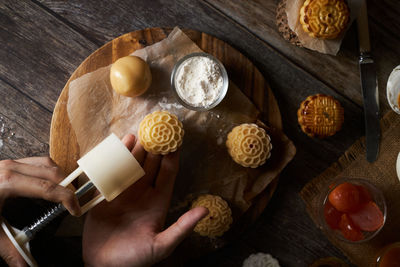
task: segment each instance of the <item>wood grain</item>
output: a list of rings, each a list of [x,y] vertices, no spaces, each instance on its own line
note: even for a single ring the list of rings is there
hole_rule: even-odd
[[[48,151],[48,146],[47,141],[49,136],[48,131],[42,129],[48,129],[51,118],[51,113],[19,92],[19,91],[0,80],[0,97],[1,101],[0,108],[0,160],[10,158],[18,158],[31,156],[46,155]]]
[[[50,155],[55,162],[67,173],[72,172],[77,166],[76,162],[79,157],[79,147],[77,143],[75,135],[71,127],[67,111],[69,84],[71,81],[85,74],[93,71],[101,67],[111,64],[119,58],[130,54],[136,50],[160,41],[167,36],[171,29],[152,28],[150,29],[132,32],[121,36],[104,45],[87,58],[75,71],[65,86],[58,100],[54,110],[50,132]],[[218,39],[206,34],[191,30],[185,30],[185,32],[202,50],[215,56],[223,63],[227,70],[229,76],[234,83],[254,102],[258,109],[262,111],[269,126],[282,131],[282,123],[279,108],[275,99],[269,87],[261,74],[253,64],[245,57],[230,46]],[[256,214],[251,214],[246,217],[255,220],[258,216],[262,212],[276,187],[277,182],[273,182],[270,188],[266,189],[264,196],[258,198],[258,201],[252,211]]]
[[[325,82],[336,91],[352,100],[361,106],[363,102],[360,87],[360,79],[358,71],[358,52],[355,28],[351,28],[347,35],[340,51],[337,56],[324,55],[317,52],[306,49],[300,49],[286,42],[280,35],[277,30],[275,19],[276,9],[278,1],[264,1],[260,0],[252,1],[241,0],[237,1],[221,0],[205,0],[210,4],[223,12],[279,51],[289,57],[294,62],[320,80]],[[374,20],[370,20],[370,28],[373,54],[378,67],[378,82],[381,89],[379,92],[381,101],[382,114],[390,109],[386,100],[386,93],[385,91],[387,78],[393,68],[398,62],[400,51],[400,39],[398,38],[400,31],[396,30],[399,27],[393,27],[389,19],[385,20],[381,20],[383,14],[374,10],[391,10],[389,13],[392,17],[399,16],[400,4],[396,10],[394,3],[385,3],[383,8],[380,1],[370,1],[368,7],[371,12],[379,23],[385,24],[392,32],[383,30]],[[386,42],[380,42],[383,38]]]
[[[119,58],[130,54],[136,50],[152,44],[162,40],[167,36],[171,29],[152,28],[144,30],[132,32],[124,35],[109,42],[89,56],[74,72],[64,88],[56,104],[53,115],[50,133],[50,157],[63,169],[69,173],[77,167],[76,161],[79,159],[79,147],[69,121],[67,110],[69,83],[73,80],[85,74],[112,63]],[[206,34],[191,30],[183,31],[204,51],[215,56],[224,64],[231,79],[255,104],[264,115],[269,126],[282,131],[282,123],[279,108],[273,95],[262,75],[252,63],[240,53],[222,41],[216,38]],[[255,200],[253,205],[242,217],[240,224],[235,224],[236,234],[240,231],[255,221],[263,211],[273,194],[278,183],[277,177]],[[202,250],[208,252],[215,249],[210,243],[208,248]],[[186,250],[180,257],[191,252]],[[200,249],[196,252],[201,254]]]
[[[367,0],[367,6],[369,17],[377,24],[378,24],[399,39],[400,27],[400,2],[396,0]]]
[[[39,7],[31,2],[27,1],[3,1],[0,5],[0,32],[2,49],[0,49],[0,57],[3,61],[0,65],[0,79],[15,87],[51,112],[65,82],[79,63],[98,47],[76,32],[59,21]]]
[[[296,145],[298,152],[294,160],[282,173],[277,190],[267,208],[254,225],[228,246],[220,251],[189,262],[186,266],[241,266],[242,261],[251,253],[262,251],[277,257],[283,266],[308,266],[317,258],[331,256],[344,257],[329,242],[313,224],[306,213],[298,192],[307,181],[321,172],[332,163],[357,139],[364,134],[362,109],[356,104],[360,96],[360,88],[346,87],[343,93],[335,88],[328,79],[333,79],[322,74],[317,76],[312,73],[319,73],[319,65],[313,66],[311,71],[298,62],[296,54],[284,46],[293,47],[288,43],[275,43],[265,37],[265,32],[273,34],[276,25],[267,26],[263,31],[257,32],[241,23],[237,17],[231,16],[230,4],[216,8],[211,2],[178,0],[174,1],[120,0],[97,1],[61,0],[23,0],[19,1],[3,0],[0,4],[0,39],[3,49],[0,53],[0,79],[12,87],[0,84],[7,92],[17,87],[22,93],[19,97],[26,97],[25,106],[30,107],[30,99],[50,113],[63,87],[73,71],[85,58],[101,45],[124,33],[149,27],[178,25],[182,28],[190,28],[211,34],[233,46],[253,62],[270,83],[273,92],[278,101],[282,115],[284,131]],[[339,134],[326,140],[310,139],[302,133],[297,124],[296,110],[303,98],[316,93],[324,93],[332,95],[339,100],[345,109],[345,126]],[[394,0],[374,1],[377,7],[369,12],[377,12],[373,20],[379,27],[378,36],[373,31],[373,40],[380,41],[393,50],[397,46],[396,42],[385,41],[387,36],[397,37],[393,27],[386,27],[390,21],[396,27],[396,7],[399,3]],[[40,140],[39,136],[48,136],[49,124],[31,128],[33,123],[19,126]],[[396,55],[383,53],[384,57],[378,57],[381,72],[386,76],[386,70],[391,69]],[[352,49],[357,52],[351,35],[356,33],[351,31],[345,40],[343,52],[353,55]],[[264,20],[273,21],[274,15],[253,5],[251,0],[248,4],[256,8],[248,11],[249,17],[258,12],[264,14]],[[11,149],[18,155],[24,155],[23,147],[16,143]],[[19,101],[18,97],[10,99],[9,109],[17,114],[20,108],[13,108],[13,103]],[[43,110],[38,113],[29,113],[26,120],[34,122]],[[73,244],[69,242],[64,251],[80,246],[79,239]],[[349,69],[351,78],[358,76],[358,68]],[[57,255],[57,246],[51,246],[53,255]],[[5,153],[0,150],[1,158],[10,157]],[[18,118],[9,116],[11,124]],[[339,71],[337,76],[345,82],[341,77],[343,73]],[[56,256],[51,259],[59,263]],[[39,148],[31,142],[34,148]]]
[[[271,46],[252,34],[245,31],[239,26],[235,24],[221,12],[200,1],[193,2],[181,0],[155,3],[143,0],[137,1],[132,5],[130,1],[122,0],[115,5],[108,2],[84,1],[73,0],[69,1],[55,1],[41,0],[40,2],[61,17],[71,23],[82,33],[99,42],[108,41],[127,31],[127,24],[131,25],[130,30],[134,30],[144,24],[151,25],[156,22],[160,25],[179,25],[183,28],[191,28],[208,33],[228,43],[240,48],[241,53],[254,62],[270,83],[278,99],[282,115],[289,116],[289,120],[284,119],[285,127],[291,127],[285,131],[291,139],[298,139],[298,143],[314,144],[320,149],[315,159],[317,166],[321,160],[320,155],[325,155],[332,163],[358,137],[363,134],[362,110],[360,106],[355,105],[352,99],[348,99],[335,91],[323,81],[317,79],[292,62],[285,56],[278,52]],[[340,101],[345,108],[347,124],[344,128],[346,138],[331,138],[329,149],[325,150],[325,145],[329,142],[312,141],[306,137],[298,130],[295,112],[300,104],[308,95],[315,93],[324,93],[332,95]],[[360,95],[360,88],[356,88],[355,94]],[[302,149],[308,150],[313,147],[306,145]],[[285,42],[281,45],[292,47],[289,43]],[[358,66],[352,72],[358,75]],[[113,5],[112,12],[108,9],[109,5]],[[109,16],[113,18],[103,20]],[[310,152],[315,154],[315,149]]]

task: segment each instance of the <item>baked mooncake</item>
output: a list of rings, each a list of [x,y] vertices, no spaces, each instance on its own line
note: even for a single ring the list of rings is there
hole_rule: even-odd
[[[323,138],[334,135],[338,131],[340,130],[344,121],[344,110],[338,101],[331,96],[319,94],[307,97],[301,104],[299,109],[297,113],[298,117],[298,121],[304,133],[311,137]]]
[[[184,132],[182,124],[176,116],[166,111],[156,111],[152,113],[147,115],[146,115],[139,125],[139,129],[138,133],[140,142],[146,151],[155,154],[160,154],[165,155],[172,152],[176,151],[181,145],[183,140]]]
[[[305,32],[306,32],[312,37],[327,39],[334,39],[340,35],[346,28],[350,19],[350,10],[345,0],[306,0],[300,10],[300,22]]]
[[[207,194],[198,197],[192,204],[192,208],[199,207],[199,206],[207,208],[209,210],[209,214],[197,223],[196,228],[195,226],[194,231],[202,236],[206,236],[211,238],[216,237],[222,236],[226,231],[228,231],[232,222],[232,215],[231,210],[227,202],[219,196]]]
[[[272,146],[270,136],[266,133],[264,129],[260,127],[255,124],[242,124],[235,127],[228,135],[226,143],[227,148],[230,155],[235,162],[245,167],[255,168],[265,163],[266,161],[271,155]]]

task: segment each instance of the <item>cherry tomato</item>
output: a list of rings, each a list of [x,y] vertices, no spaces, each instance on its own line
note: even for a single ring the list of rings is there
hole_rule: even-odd
[[[371,194],[366,187],[365,187],[361,185],[355,185],[359,191],[360,193],[360,200],[363,205],[368,203],[368,202],[372,200],[372,198]]]
[[[375,202],[370,201],[365,205],[358,211],[351,213],[349,213],[349,216],[356,226],[365,231],[371,231],[371,232],[375,231],[380,228],[383,224],[384,222],[384,218],[382,213],[378,206],[377,206]]]
[[[329,201],[328,200],[325,204],[324,209],[324,215],[326,223],[329,225],[331,229],[339,229],[339,221],[340,223],[342,213],[338,211],[333,207]]]
[[[358,241],[364,239],[364,237],[360,229],[356,227],[348,216],[347,214],[342,214],[341,219],[339,225],[339,227],[343,235],[347,240],[354,241]]]
[[[360,193],[357,187],[355,185],[346,182],[339,185],[334,189],[331,192],[328,197],[330,202],[338,211],[343,212],[350,212],[358,210],[362,205],[360,199]]]

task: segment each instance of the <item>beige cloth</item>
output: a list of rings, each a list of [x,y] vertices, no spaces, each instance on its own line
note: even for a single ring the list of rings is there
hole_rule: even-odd
[[[338,178],[354,177],[367,179],[383,192],[387,206],[387,215],[386,222],[381,232],[375,237],[369,241],[359,244],[350,244],[333,238],[327,235],[331,242],[340,249],[352,262],[358,266],[375,266],[375,259],[380,249],[386,245],[396,241],[400,241],[400,183],[396,173],[396,162],[398,154],[400,151],[400,116],[393,112],[389,112],[381,121],[382,136],[379,156],[377,161],[370,163],[365,159],[365,138],[359,140],[348,149],[340,159],[320,175],[307,184],[302,190],[300,194],[306,205],[308,213],[319,227],[318,216],[318,210],[320,206],[319,199],[321,192],[324,192],[331,182]]]
[[[193,198],[202,193],[210,193],[219,195],[228,200],[231,205],[242,213],[250,207],[255,196],[264,190],[294,156],[295,149],[291,141],[282,133],[271,129],[273,147],[271,159],[263,167],[251,170],[240,166],[231,159],[225,147],[226,135],[236,125],[247,122],[256,122],[259,112],[254,105],[234,84],[230,84],[227,96],[217,108],[204,112],[197,112],[189,110],[178,104],[170,87],[170,74],[174,65],[180,58],[189,53],[201,51],[181,30],[175,28],[165,40],[132,53],[141,57],[149,63],[153,78],[152,85],[144,95],[134,98],[125,97],[115,93],[111,87],[109,79],[110,65],[91,72],[69,83],[68,115],[80,148],[81,156],[89,150],[112,132],[120,137],[129,132],[136,134],[138,129],[138,125],[145,115],[156,110],[167,110],[177,115],[184,125],[185,133],[181,154],[180,170],[175,185],[175,189],[171,206],[171,212],[183,212]]]

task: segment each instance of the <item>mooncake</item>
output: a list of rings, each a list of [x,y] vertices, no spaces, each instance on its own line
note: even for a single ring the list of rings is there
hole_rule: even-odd
[[[176,151],[180,147],[182,143],[184,134],[184,130],[182,124],[176,116],[166,111],[156,111],[152,113],[147,115],[146,115],[144,119],[140,122],[138,134],[140,142],[146,151],[155,154],[160,154],[165,155],[172,152]]]
[[[207,194],[198,197],[192,204],[192,208],[199,207],[199,206],[207,208],[209,210],[209,214],[197,223],[196,228],[195,226],[194,231],[202,236],[206,236],[212,238],[221,236],[227,231],[228,231],[232,222],[232,215],[231,210],[227,202],[219,196],[215,195]]]
[[[346,28],[350,19],[350,10],[345,0],[306,0],[300,10],[300,22],[304,31],[308,33],[312,37],[326,39],[336,39]]]
[[[242,267],[280,267],[278,260],[272,257],[270,254],[259,252],[260,253],[252,254],[248,257],[248,258],[244,260]]]
[[[319,94],[307,97],[301,104],[299,109],[297,113],[298,117],[298,121],[301,127],[302,131],[311,137],[323,138],[334,135],[338,131],[340,130],[344,121],[344,110],[338,101],[331,96]]]
[[[264,164],[271,155],[272,146],[270,137],[263,128],[260,127],[255,124],[242,124],[237,126],[228,134],[226,144],[228,152],[234,161],[242,166],[247,167],[255,168]]]

